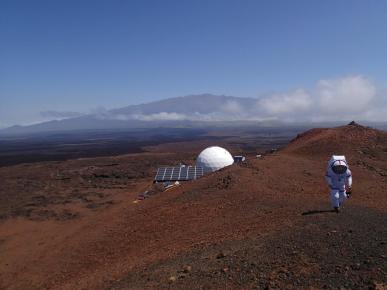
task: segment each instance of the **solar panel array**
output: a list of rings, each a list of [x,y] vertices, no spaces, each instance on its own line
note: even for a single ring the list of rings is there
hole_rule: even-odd
[[[183,181],[197,179],[203,176],[204,172],[203,167],[191,166],[182,166],[180,167],[162,167],[158,168],[158,170],[154,180],[157,182],[172,181]]]

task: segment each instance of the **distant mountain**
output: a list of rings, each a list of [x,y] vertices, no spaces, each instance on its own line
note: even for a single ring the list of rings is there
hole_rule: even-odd
[[[250,107],[258,101],[252,98],[244,98],[220,95],[203,94],[201,95],[192,95],[181,97],[176,97],[144,104],[124,107],[119,109],[111,110],[112,113],[130,115],[142,114],[146,115],[155,114],[162,112],[183,114],[188,116],[198,114],[204,115],[216,112],[224,112],[228,110],[234,110],[245,109]]]
[[[0,135],[15,134],[24,134],[40,132],[73,130],[116,129],[141,128],[146,127],[169,126],[191,126],[193,123],[202,122],[249,120],[253,114],[257,100],[252,98],[244,98],[228,96],[221,96],[209,94],[201,94],[178,97],[142,104],[129,106],[111,110],[101,110],[95,113],[61,120],[55,120],[27,126],[15,126],[0,130]]]

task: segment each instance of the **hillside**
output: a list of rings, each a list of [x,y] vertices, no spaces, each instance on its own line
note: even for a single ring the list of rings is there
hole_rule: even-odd
[[[297,136],[285,150],[287,152],[298,153],[302,155],[330,155],[334,153],[341,152],[352,155],[357,155],[358,153],[365,154],[370,151],[382,158],[384,157],[383,152],[387,152],[387,134],[386,132],[367,127],[362,126],[352,121],[349,125],[335,128],[319,129],[312,129],[304,133]]]
[[[157,194],[134,204],[138,193],[152,181],[153,165],[171,160],[189,161],[195,156],[194,152],[178,153],[146,153],[121,156],[13,166],[0,168],[0,177],[5,181],[0,189],[1,195],[28,191],[31,196],[24,201],[24,206],[17,205],[17,211],[11,206],[7,207],[8,198],[4,198],[2,204],[3,217],[0,226],[0,288],[9,289],[336,289],[385,289],[387,285],[387,144],[386,133],[355,124],[331,129],[315,129],[302,134],[282,150],[259,159],[249,156],[247,164],[234,165],[164,193]],[[353,195],[339,215],[331,211],[324,178],[326,163],[332,153],[339,153],[347,154],[354,178]],[[4,215],[4,207],[10,214]]]

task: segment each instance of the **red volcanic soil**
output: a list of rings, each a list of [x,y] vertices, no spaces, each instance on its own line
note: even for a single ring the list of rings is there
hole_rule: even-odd
[[[387,133],[354,124],[332,129],[315,129],[302,134],[282,150],[259,159],[250,158],[244,165],[234,165],[169,191],[153,195],[147,199],[134,203],[138,194],[150,186],[156,165],[187,162],[195,156],[192,152],[154,152],[111,157],[19,165],[0,168],[0,216],[0,289],[339,289],[387,289]],[[330,210],[328,191],[324,178],[326,164],[332,153],[347,155],[354,177],[353,196],[338,215]]]

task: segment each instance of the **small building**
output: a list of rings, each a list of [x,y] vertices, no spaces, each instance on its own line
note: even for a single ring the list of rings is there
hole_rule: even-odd
[[[234,158],[234,162],[236,163],[240,163],[245,161],[246,160],[245,156],[239,155],[232,157]]]

